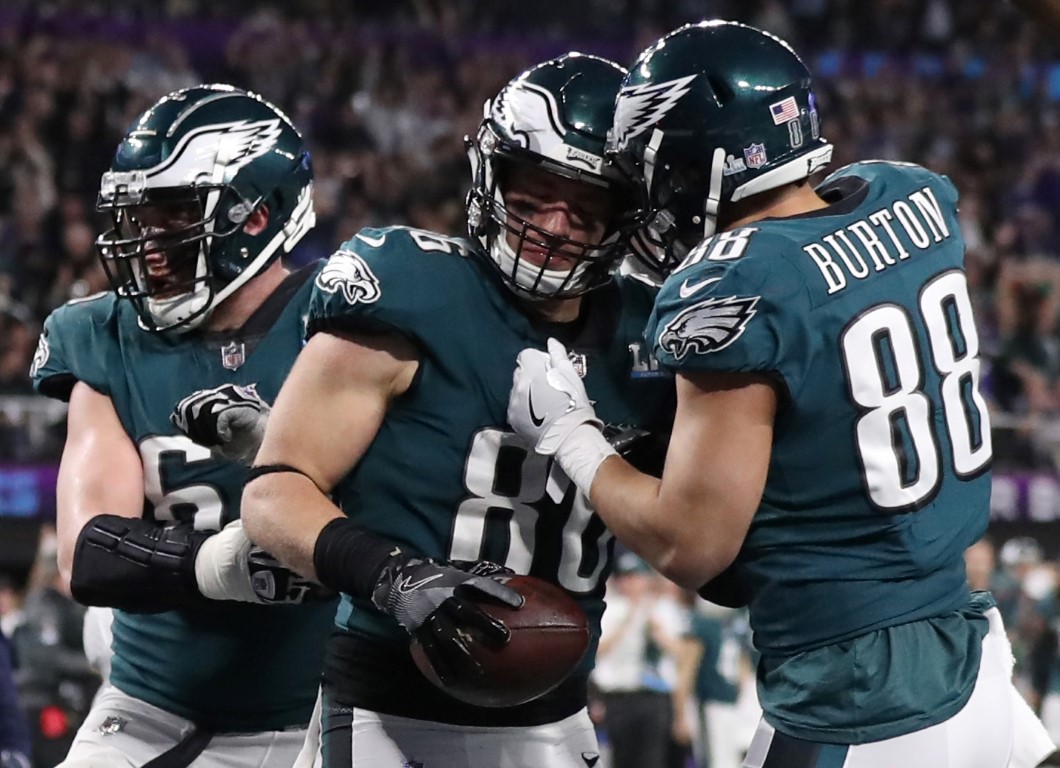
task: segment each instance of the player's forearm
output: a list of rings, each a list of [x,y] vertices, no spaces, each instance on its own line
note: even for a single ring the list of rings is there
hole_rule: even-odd
[[[620,457],[614,456],[604,461],[593,480],[590,499],[597,512],[617,538],[670,580],[690,590],[695,590],[724,570],[734,559],[738,549],[729,546],[719,537],[709,537],[705,529],[693,521],[702,518],[706,499],[682,500],[664,495],[663,482],[656,478],[639,472]]]
[[[321,530],[332,520],[344,516],[340,509],[306,476],[296,472],[281,472],[258,477],[246,485],[241,502],[241,518],[246,532],[252,541],[289,568],[309,579],[319,580],[313,563],[314,549]]]

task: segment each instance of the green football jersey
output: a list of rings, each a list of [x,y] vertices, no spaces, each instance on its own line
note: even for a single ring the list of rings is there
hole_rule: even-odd
[[[673,403],[672,377],[660,371],[644,347],[642,334],[656,290],[639,280],[620,278],[586,295],[578,322],[552,325],[531,319],[470,243],[419,230],[399,227],[362,230],[333,256],[318,278],[310,307],[309,332],[349,329],[390,331],[408,337],[419,350],[419,368],[409,392],[393,403],[367,453],[334,492],[347,516],[421,556],[461,560],[487,559],[560,585],[578,601],[589,617],[595,644],[613,545],[612,535],[554,461],[538,455],[506,423],[506,411],[516,357],[526,347],[544,348],[549,336],[556,336],[567,346],[603,421],[615,428],[668,429]],[[363,602],[344,596],[337,619],[340,626],[388,642],[407,644],[409,636],[394,621]],[[595,653],[588,653],[584,663],[587,672]]]
[[[289,277],[237,333],[157,334],[140,329],[133,307],[109,293],[74,301],[55,310],[47,319],[31,374],[37,390],[65,401],[77,380],[110,398],[128,435],[139,449],[144,471],[144,517],[156,520],[192,520],[198,529],[215,530],[237,517],[246,468],[218,458],[180,433],[168,418],[177,402],[195,390],[226,384],[254,385],[262,399],[272,402],[303,343],[304,319],[316,266]],[[332,624],[336,601],[322,601],[299,606],[260,606],[228,601],[208,603],[194,609],[152,614],[115,613],[111,682],[129,695],[222,732],[255,732],[308,724],[319,683],[325,637]]]
[[[704,241],[668,279],[661,290],[647,331],[660,363],[677,371],[709,370],[762,373],[774,379],[781,393],[764,496],[734,566],[736,576],[748,589],[754,639],[766,665],[881,630],[963,611],[969,600],[962,553],[987,527],[990,486],[991,440],[986,406],[979,390],[979,346],[963,266],[964,247],[957,217],[957,193],[949,180],[915,165],[866,161],[838,170],[818,190],[830,207],[785,219],[765,219]],[[950,650],[969,648],[973,663],[961,667],[938,698],[952,701],[970,691],[978,665],[978,643],[956,637]],[[986,623],[972,620],[971,634],[981,638]],[[933,647],[906,652],[933,659]],[[763,708],[783,707],[763,695]]]

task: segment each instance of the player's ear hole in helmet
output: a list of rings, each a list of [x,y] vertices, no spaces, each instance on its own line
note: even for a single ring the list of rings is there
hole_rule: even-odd
[[[606,154],[620,172],[635,183],[640,195],[640,209],[629,235],[631,250],[653,270],[666,274],[680,263],[691,248],[737,217],[740,201],[805,179],[831,161],[832,146],[821,137],[819,114],[810,72],[789,45],[775,36],[744,24],[715,20],[686,25],[674,31],[643,52],[634,63],[620,90]]]
[[[506,284],[517,294],[532,299],[562,299],[578,296],[608,281],[625,248],[619,233],[633,209],[632,189],[621,175],[604,160],[604,145],[612,120],[614,100],[626,70],[612,62],[593,56],[571,53],[527,70],[511,81],[496,98],[486,103],[484,118],[474,139],[465,138],[472,174],[472,186],[467,199],[469,234],[478,241]]]
[[[170,93],[142,114],[128,129],[101,184],[96,208],[111,215],[112,227],[97,239],[97,249],[111,285],[119,296],[132,302],[142,327],[151,331],[186,330],[199,326],[217,306],[283,254],[289,252],[315,222],[312,194],[313,175],[308,148],[285,114],[260,96],[226,85],[203,85]]]

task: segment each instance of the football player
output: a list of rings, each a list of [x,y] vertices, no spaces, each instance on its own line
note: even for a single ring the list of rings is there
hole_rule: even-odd
[[[290,274],[280,260],[314,224],[309,150],[288,118],[261,97],[225,85],[206,85],[173,92],[148,109],[130,126],[101,182],[98,207],[112,216],[113,227],[96,242],[114,291],[71,302],[50,314],[30,372],[38,392],[69,401],[68,430],[57,487],[60,566],[76,600],[86,605],[115,607],[110,684],[99,693],[63,765],[72,768],[104,765],[291,766],[300,748],[318,687],[324,637],[334,615],[335,600],[313,599],[318,590],[252,546],[237,523],[246,469],[189,440],[169,420],[174,404],[197,390],[219,386],[237,390],[250,402],[273,399],[300,346],[315,266]]]
[[[672,414],[672,380],[661,376],[640,342],[655,291],[641,281],[612,276],[622,255],[618,227],[630,203],[617,175],[604,162],[605,139],[624,70],[611,61],[570,53],[528,70],[511,81],[489,105],[477,135],[468,142],[474,182],[468,198],[469,240],[401,227],[361,230],[335,253],[317,279],[308,322],[309,339],[276,403],[244,497],[244,519],[251,537],[292,568],[344,593],[324,663],[321,761],[331,768],[425,765],[459,768],[508,765],[584,768],[600,759],[587,709],[587,676],[592,667],[613,538],[566,476],[510,430],[504,418],[512,367],[523,346],[544,347],[549,335],[564,338],[573,366],[596,391],[598,414],[620,434],[665,427]],[[468,643],[505,643],[508,630],[466,601],[469,580],[444,562],[482,559],[556,583],[577,599],[592,624],[593,645],[578,668],[553,691],[521,705],[491,709],[462,703],[428,682],[409,655],[410,634],[421,641],[442,678],[474,673]],[[477,589],[514,607],[522,602],[518,593],[480,575]]]
[[[714,21],[685,26],[658,41],[638,57],[620,92],[609,148],[617,164],[641,182],[644,211],[634,240],[640,253],[669,274],[656,301],[646,333],[657,359],[677,374],[677,415],[661,481],[633,470],[602,438],[591,406],[561,344],[521,354],[509,410],[510,423],[565,469],[618,537],[676,582],[731,605],[747,601],[760,660],[757,680],[764,716],[744,766],[883,768],[892,766],[998,768],[1034,765],[1052,748],[1010,683],[1011,654],[991,595],[967,588],[962,551],[982,535],[988,520],[991,450],[988,412],[980,391],[980,350],[964,270],[956,191],[948,179],[909,163],[861,162],[839,169],[815,189],[807,178],[830,160],[810,74],[789,45],[771,35],[737,23]]]

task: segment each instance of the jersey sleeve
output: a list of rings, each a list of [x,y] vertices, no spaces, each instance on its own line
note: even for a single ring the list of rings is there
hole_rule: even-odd
[[[803,277],[788,261],[783,250],[792,247],[786,239],[760,232],[751,234],[739,255],[733,258],[731,246],[719,252],[723,258],[711,261],[709,243],[705,249],[706,259],[675,272],[662,286],[647,325],[646,336],[660,364],[678,372],[689,370],[759,373],[783,380],[790,392],[799,389],[813,346],[810,330],[810,306]]]
[[[308,313],[307,336],[332,329],[398,332],[419,343],[437,331],[439,312],[459,311],[459,295],[464,272],[458,264],[469,255],[466,244],[460,240],[406,227],[392,227],[384,229],[363,229],[342,245],[328,260],[315,279]]]
[[[107,330],[108,322],[115,300],[111,294],[102,293],[90,298],[76,300],[57,308],[46,319],[30,369],[30,377],[36,391],[51,398],[68,401],[75,383],[82,381],[103,394],[111,395],[107,363],[113,343]]]
[[[918,187],[929,187],[946,209],[956,209],[959,193],[952,181],[946,175],[937,173],[925,167],[912,163],[893,161],[874,160],[852,163],[831,174],[822,181],[819,188],[827,187],[832,181],[851,176],[866,178],[872,181],[881,180],[885,183],[904,187],[909,182]]]

